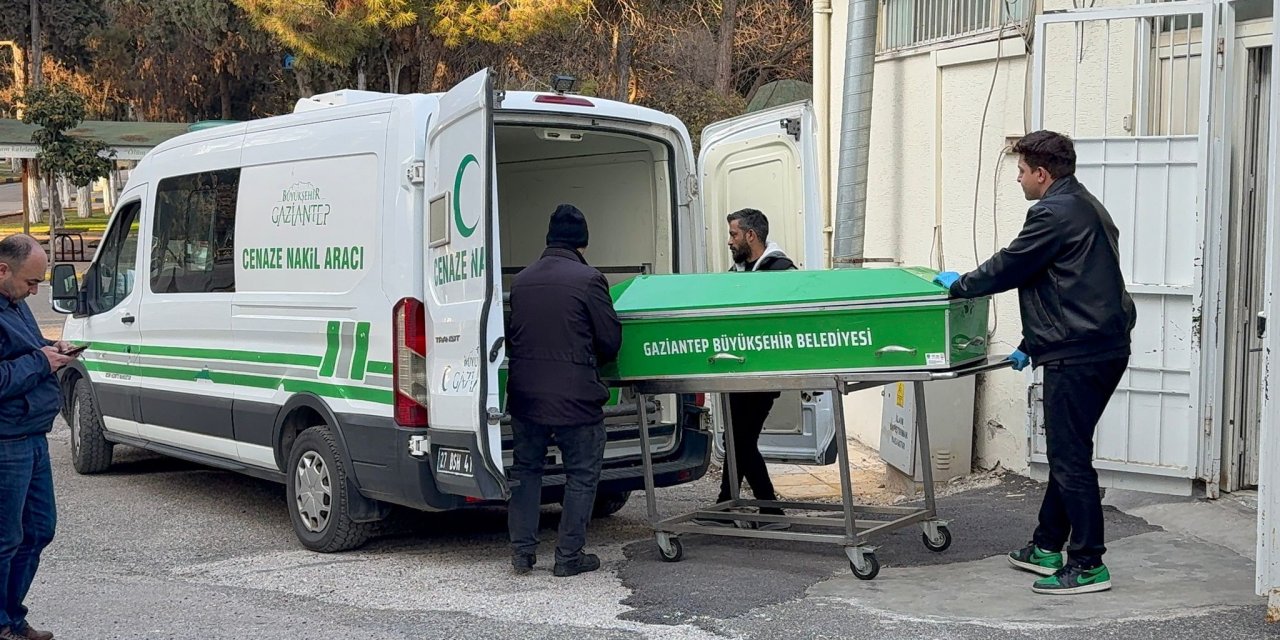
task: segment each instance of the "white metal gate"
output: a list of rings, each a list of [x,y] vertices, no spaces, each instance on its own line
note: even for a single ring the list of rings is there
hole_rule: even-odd
[[[1121,264],[1138,313],[1129,368],[1097,428],[1094,461],[1104,484],[1188,494],[1198,469],[1202,425],[1209,414],[1203,384],[1206,363],[1201,352],[1202,337],[1214,335],[1213,310],[1205,308],[1208,221],[1213,217],[1209,194],[1209,144],[1212,70],[1203,63],[1201,43],[1214,42],[1215,10],[1212,2],[1166,2],[1125,7],[1076,10],[1038,16],[1035,30],[1032,105],[1033,129],[1050,129],[1070,134],[1076,142],[1078,179],[1104,203],[1120,230]],[[1039,373],[1031,391],[1031,461],[1036,472],[1047,462]]]

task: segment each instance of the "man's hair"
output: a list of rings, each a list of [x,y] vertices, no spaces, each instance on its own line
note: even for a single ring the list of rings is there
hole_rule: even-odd
[[[0,263],[6,263],[13,271],[21,268],[30,256],[32,251],[38,244],[36,240],[29,235],[21,234],[14,234],[0,240]]]
[[[1067,136],[1053,131],[1041,130],[1026,135],[1013,145],[1013,152],[1021,156],[1030,169],[1044,168],[1055,179],[1063,178],[1075,174],[1076,156],[1072,140]]]
[[[764,213],[756,209],[748,208],[744,208],[729,214],[726,221],[731,224],[734,220],[738,221],[739,228],[743,231],[754,231],[761,242],[766,244],[769,231],[769,225],[768,220]]]

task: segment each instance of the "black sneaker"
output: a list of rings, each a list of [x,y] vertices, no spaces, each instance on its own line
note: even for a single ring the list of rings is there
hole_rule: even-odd
[[[1064,567],[1064,560],[1062,552],[1053,552],[1042,550],[1032,542],[1023,548],[1008,554],[1008,560],[1014,567],[1045,576],[1052,576]]]
[[[1035,582],[1032,588],[1033,592],[1040,594],[1057,595],[1071,595],[1111,590],[1111,581],[1109,571],[1105,565],[1100,565],[1094,568],[1086,569],[1073,564],[1068,564],[1053,575]]]
[[[598,556],[591,554],[581,554],[576,560],[564,563],[557,561],[553,569],[553,574],[557,577],[569,577],[584,573],[595,571],[600,568],[601,564]]]
[[[515,574],[522,575],[530,573],[536,563],[536,556],[532,554],[515,553],[512,557],[512,564]]]

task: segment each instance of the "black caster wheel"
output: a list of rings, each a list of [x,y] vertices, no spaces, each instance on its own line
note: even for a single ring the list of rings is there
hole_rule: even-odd
[[[678,538],[671,538],[666,546],[659,543],[659,549],[662,560],[666,562],[679,562],[683,556],[683,550],[681,542]]]
[[[931,539],[927,532],[922,534],[922,539],[925,547],[930,550],[936,552],[942,552],[948,549],[952,545],[953,537],[948,527],[944,525],[937,526],[938,539]]]
[[[855,562],[850,559],[850,567],[856,578],[863,580],[872,580],[879,574],[880,566],[875,554],[866,554],[864,557],[865,566],[864,570],[860,570]]]

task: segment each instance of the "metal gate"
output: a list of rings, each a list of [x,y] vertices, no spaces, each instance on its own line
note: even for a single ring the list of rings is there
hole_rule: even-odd
[[[1067,11],[1038,16],[1034,35],[1032,129],[1051,129],[1072,135],[1077,150],[1077,176],[1106,206],[1120,230],[1121,259],[1127,286],[1139,313],[1129,367],[1099,424],[1095,439],[1095,464],[1105,485],[1187,494],[1198,473],[1203,428],[1211,424],[1204,382],[1212,363],[1202,357],[1202,339],[1216,334],[1215,309],[1206,309],[1206,264],[1211,263],[1210,220],[1216,216],[1210,195],[1210,133],[1213,69],[1202,55],[1203,43],[1215,43],[1215,9],[1213,3],[1186,1]],[[1031,455],[1032,471],[1043,474],[1046,461],[1040,373],[1030,389]]]

